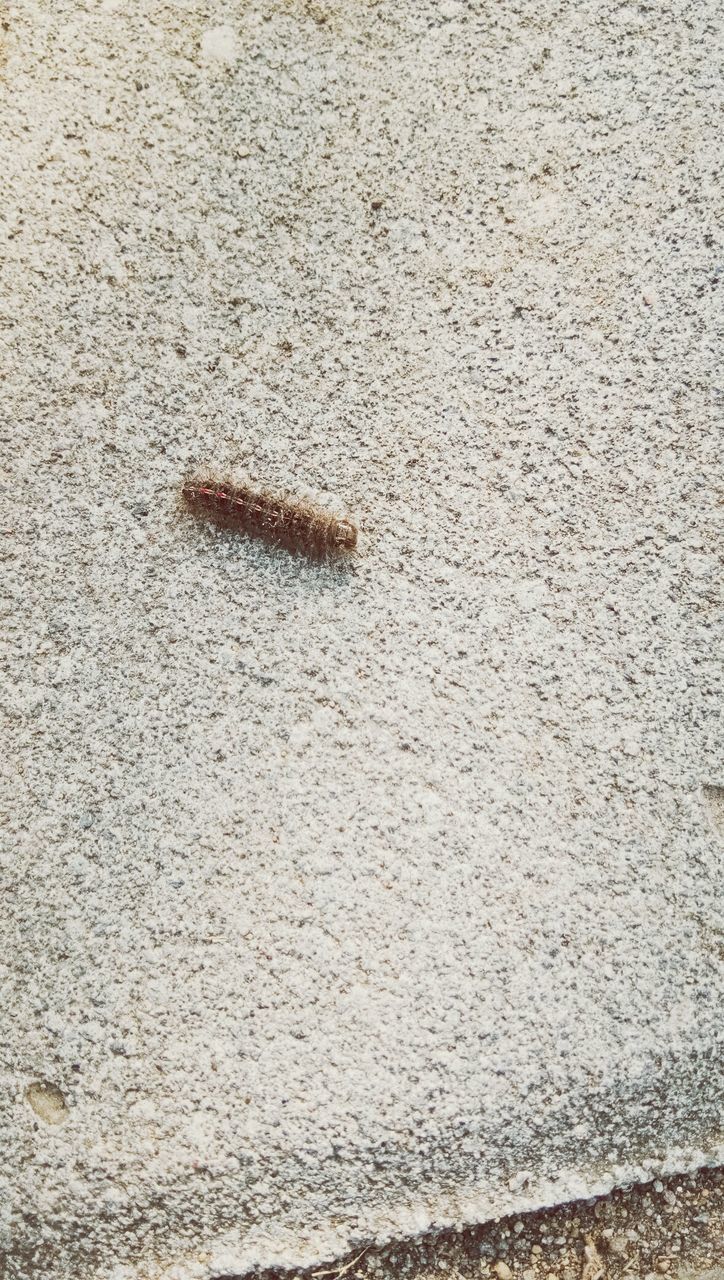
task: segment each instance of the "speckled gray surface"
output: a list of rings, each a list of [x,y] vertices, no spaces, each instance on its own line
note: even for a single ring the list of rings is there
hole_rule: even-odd
[[[721,1157],[721,846],[703,788],[723,783],[714,488],[721,471],[719,141],[722,29],[720,5],[378,3],[44,3],[9,8],[2,37],[3,594],[9,605],[3,927],[2,1246],[9,1280],[204,1279],[267,1263],[309,1263],[365,1241],[536,1206]],[[175,492],[188,467],[208,462],[313,496],[360,519],[363,544],[351,572],[315,568],[180,519]]]

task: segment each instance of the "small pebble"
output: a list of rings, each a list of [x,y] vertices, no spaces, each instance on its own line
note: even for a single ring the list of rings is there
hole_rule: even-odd
[[[68,1116],[69,1112],[65,1098],[62,1092],[55,1084],[45,1081],[33,1081],[25,1091],[25,1099],[37,1116],[47,1124],[56,1125],[64,1123]]]
[[[493,1269],[495,1274],[498,1278],[498,1280],[512,1280],[513,1274],[509,1266],[501,1259],[498,1259],[494,1265]]]

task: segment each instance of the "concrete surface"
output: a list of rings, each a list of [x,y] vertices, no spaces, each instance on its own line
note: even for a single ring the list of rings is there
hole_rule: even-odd
[[[1,1240],[9,1280],[187,1280],[342,1256],[350,1247],[546,1205],[721,1159],[722,845],[714,813],[723,782],[714,487],[721,471],[719,103],[722,24],[720,5],[392,3],[43,3],[8,7],[2,34],[3,593],[8,609],[2,944]],[[351,512],[364,535],[352,572],[313,567],[183,520],[176,497],[186,471],[205,462]]]

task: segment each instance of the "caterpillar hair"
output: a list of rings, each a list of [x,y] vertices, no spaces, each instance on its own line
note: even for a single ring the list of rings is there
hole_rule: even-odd
[[[354,551],[357,543],[357,529],[351,521],[333,515],[306,501],[258,490],[247,484],[235,484],[209,476],[186,480],[182,489],[183,501],[193,514],[206,518],[221,526],[259,539],[272,546],[279,546],[294,554],[302,554],[317,560],[342,557]]]

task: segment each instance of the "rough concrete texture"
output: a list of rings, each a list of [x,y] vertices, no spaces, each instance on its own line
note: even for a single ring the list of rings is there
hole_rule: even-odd
[[[48,1],[7,8],[2,33],[4,593],[9,609],[3,929],[2,1245],[9,1280],[193,1279],[339,1256],[354,1245],[524,1210],[716,1160],[721,1147],[722,846],[715,814],[722,775],[713,485],[720,472],[718,335],[721,6],[713,0],[664,5],[419,2],[141,4],[141,0]],[[184,474],[204,462],[312,497],[359,519],[364,538],[351,571],[312,566],[182,519],[175,498]]]

